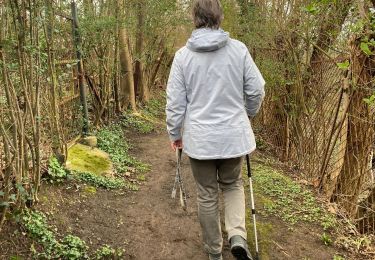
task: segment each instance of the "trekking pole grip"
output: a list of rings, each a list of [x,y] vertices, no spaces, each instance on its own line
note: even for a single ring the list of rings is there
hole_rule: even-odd
[[[247,153],[246,158],[247,168],[247,172],[248,176],[250,179],[252,176],[250,161],[250,157]]]

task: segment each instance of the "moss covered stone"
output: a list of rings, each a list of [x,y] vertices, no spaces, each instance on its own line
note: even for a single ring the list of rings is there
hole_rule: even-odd
[[[77,144],[73,146],[68,150],[68,159],[66,165],[67,169],[72,171],[85,172],[92,173],[98,175],[110,175],[113,171],[113,167],[112,163],[108,154],[96,148],[92,148],[92,147],[81,144]]]
[[[92,147],[97,147],[97,142],[98,144],[97,137],[95,136],[89,136],[82,138],[80,141],[81,144],[86,145]]]

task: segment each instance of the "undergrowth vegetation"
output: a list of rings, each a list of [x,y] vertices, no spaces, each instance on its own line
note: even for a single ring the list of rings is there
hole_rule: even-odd
[[[335,216],[326,211],[318,202],[316,198],[312,192],[306,189],[285,175],[271,167],[261,162],[255,162],[252,166],[255,173],[254,178],[256,192],[262,197],[260,198],[264,205],[264,207],[261,211],[262,214],[271,214],[279,217],[287,223],[293,225],[299,223],[304,223],[308,222],[313,223],[318,223],[322,226],[324,230],[328,230],[332,228],[336,225],[336,220]]]
[[[143,173],[149,170],[149,165],[143,163],[133,157],[129,155],[129,150],[131,146],[126,140],[124,136],[123,129],[118,125],[111,125],[104,128],[97,132],[98,142],[98,148],[108,153],[111,159],[115,166],[116,174],[122,176],[126,173],[130,171],[134,172],[134,171],[138,172]]]
[[[165,105],[165,94],[160,94],[160,96],[156,98],[151,99],[148,104],[144,107],[138,112],[128,111],[122,115],[122,120],[121,118],[120,125],[126,129],[131,129],[143,134],[151,133],[161,127],[164,128],[164,125],[162,121],[164,117],[165,111],[164,113]]]
[[[97,135],[98,139],[98,148],[108,153],[114,165],[114,172],[113,176],[103,176],[88,172],[70,171],[66,170],[58,161],[55,157],[51,157],[49,161],[48,174],[48,181],[52,183],[61,183],[67,179],[80,181],[91,185],[97,188],[114,189],[119,189],[124,188],[135,191],[139,189],[137,183],[145,180],[144,173],[150,169],[150,166],[141,162],[135,158],[129,155],[130,144],[126,140],[122,129],[120,125],[114,125],[105,127],[98,131]]]
[[[43,252],[37,252],[37,250],[33,249],[33,254],[36,259],[67,259],[71,260],[88,259],[114,259],[119,258],[123,255],[124,251],[123,249],[114,249],[107,245],[105,245],[93,253],[90,253],[90,249],[83,240],[76,236],[70,234],[60,239],[59,239],[57,234],[52,227],[47,224],[47,218],[43,213],[36,211],[26,210],[20,220],[21,224],[27,233],[43,247]]]
[[[56,157],[52,157],[49,159],[48,172],[48,178],[49,182],[54,183],[60,183],[67,179],[67,174],[66,170],[62,167]]]
[[[160,92],[162,93],[158,93],[159,96],[150,100],[146,107],[142,110],[142,113],[147,116],[151,118],[159,119],[164,117],[165,113],[166,97],[166,93],[164,92]]]
[[[131,113],[127,113],[123,114],[123,117],[121,121],[121,125],[126,129],[130,129],[128,128],[134,129],[140,133],[145,134],[153,132],[155,130],[155,126],[150,119],[146,119],[148,118],[142,115],[143,114]]]
[[[313,192],[299,184],[277,169],[272,163],[261,158],[257,158],[253,160],[252,169],[254,173],[254,187],[256,200],[258,205],[263,205],[256,210],[262,215],[266,217],[272,215],[280,218],[288,225],[288,229],[292,230],[301,225],[308,223],[321,226],[323,231],[320,235],[320,239],[321,243],[327,246],[336,246],[354,254],[362,254],[367,256],[367,252],[371,251],[372,245],[373,237],[365,234],[358,234],[355,226],[347,218],[338,218],[322,206]],[[261,242],[262,248],[270,248],[270,244],[268,240],[272,232],[272,227],[261,221],[258,224],[259,235],[264,238]],[[247,219],[251,221],[251,212],[247,211]],[[346,259],[341,256],[335,254],[334,259]],[[252,230],[252,222],[247,223],[249,230]],[[248,234],[252,237],[252,232]]]
[[[252,168],[253,172],[255,201],[257,206],[256,210],[264,217],[275,216],[281,219],[285,223],[287,228],[291,231],[295,230],[300,225],[305,225],[310,222],[313,225],[320,225],[323,230],[320,236],[320,240],[323,245],[328,246],[337,245],[343,247],[335,239],[337,236],[337,231],[341,226],[334,215],[326,210],[317,199],[314,193],[299,184],[290,177],[286,175],[273,164],[273,162],[266,160],[261,157],[255,157],[252,161]],[[269,253],[275,242],[273,239],[273,233],[277,231],[280,227],[274,226],[270,221],[260,218],[257,222],[258,235],[260,238],[261,258],[270,259]],[[254,240],[252,216],[251,215],[251,210],[247,208],[246,219],[246,225],[248,230],[249,242],[249,246],[255,250],[255,245],[251,244]],[[334,255],[334,259],[345,259],[338,255]],[[349,244],[346,249],[353,248],[353,244]],[[302,258],[306,260],[311,258]]]
[[[93,174],[91,173],[79,172],[75,172],[73,175],[75,179],[76,179],[87,184],[89,184],[97,188],[114,189],[120,189],[126,187],[126,184],[124,180],[120,178],[102,176]],[[132,188],[132,190],[137,190],[134,188]]]

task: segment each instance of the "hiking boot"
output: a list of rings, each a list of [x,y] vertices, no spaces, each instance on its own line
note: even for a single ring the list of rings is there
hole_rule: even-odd
[[[248,247],[247,243],[245,239],[238,235],[234,236],[230,239],[231,248],[231,252],[234,257],[238,260],[253,260],[253,259],[249,250]]]
[[[223,254],[220,253],[216,254],[209,254],[209,260],[223,260],[222,255]]]

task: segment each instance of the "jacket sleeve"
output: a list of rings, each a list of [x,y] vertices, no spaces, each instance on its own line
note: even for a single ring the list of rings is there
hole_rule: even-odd
[[[244,76],[244,84],[245,104],[248,116],[252,118],[257,114],[261,106],[265,93],[264,87],[265,85],[265,81],[262,76],[259,70],[253,60],[248,50],[247,50],[245,55]]]
[[[171,141],[175,141],[181,139],[182,135],[181,131],[185,115],[187,103],[187,95],[182,68],[178,63],[178,53],[177,53],[172,64],[170,73],[167,85],[167,99],[166,112],[167,130]]]

